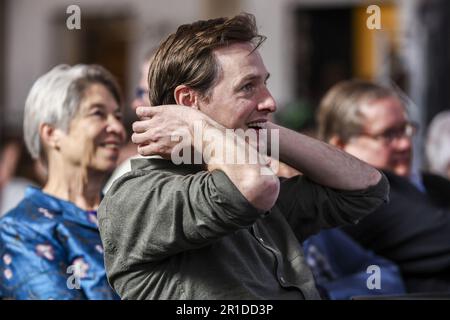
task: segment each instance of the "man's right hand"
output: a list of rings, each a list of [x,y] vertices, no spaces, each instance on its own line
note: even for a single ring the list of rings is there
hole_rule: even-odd
[[[133,129],[132,142],[138,145],[138,153],[144,156],[158,155],[166,159],[170,159],[173,148],[180,143],[175,137],[186,137],[188,134],[193,142],[193,125],[196,123],[206,122],[207,118],[204,114],[193,108],[179,105],[165,105],[163,106],[144,106],[136,108],[136,113],[141,120],[137,121],[133,123]],[[183,139],[181,142],[188,141],[190,139]]]

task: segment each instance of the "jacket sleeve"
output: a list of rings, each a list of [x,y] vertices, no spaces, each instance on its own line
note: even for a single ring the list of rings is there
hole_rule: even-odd
[[[382,204],[388,201],[389,189],[389,184],[383,173],[380,181],[375,185],[363,190],[349,191],[338,190],[330,188],[317,184],[303,176],[297,176],[289,179],[281,180],[280,193],[277,203],[288,222],[291,226],[299,240],[302,241],[324,228],[329,228],[347,224],[352,224],[357,223],[360,219],[376,210]]]
[[[188,175],[175,175],[160,171],[136,170],[120,178],[110,189],[100,205],[99,212],[99,226],[105,254],[105,262],[107,270],[124,270],[135,264],[157,262],[180,252],[201,247],[237,230],[252,225],[263,213],[251,205],[222,171],[216,170],[210,173],[205,171]]]

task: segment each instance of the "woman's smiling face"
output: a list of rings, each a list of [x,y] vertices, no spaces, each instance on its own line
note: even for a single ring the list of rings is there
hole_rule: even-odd
[[[110,92],[104,85],[97,83],[93,83],[84,90],[80,106],[76,114],[70,123],[68,132],[62,135],[62,139],[60,142],[60,151],[64,161],[69,162],[72,166],[99,171],[108,172],[113,171],[117,164],[120,148],[124,142],[126,137],[125,129],[121,121],[122,116],[122,112],[119,105]]]

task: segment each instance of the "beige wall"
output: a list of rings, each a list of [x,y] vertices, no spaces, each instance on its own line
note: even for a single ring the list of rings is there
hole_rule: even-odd
[[[236,12],[245,11],[255,14],[261,33],[267,35],[268,39],[261,49],[261,53],[271,74],[269,85],[274,96],[280,106],[292,99],[293,95],[291,82],[294,76],[292,67],[295,53],[291,46],[294,34],[292,16],[293,9],[299,6],[324,6],[339,3],[348,4],[362,1],[342,0],[234,0],[230,1],[214,0],[90,0],[15,0],[11,2],[7,15],[6,55],[5,96],[7,110],[5,113],[7,122],[20,125],[23,107],[27,93],[35,79],[56,64],[66,62],[58,60],[57,52],[65,42],[58,42],[54,37],[54,28],[51,20],[56,16],[67,17],[66,10],[67,6],[75,3],[80,6],[83,20],[83,13],[94,12],[108,13],[129,10],[135,13],[135,36],[130,41],[130,56],[128,78],[131,88],[135,86],[138,76],[138,65],[146,50],[153,45],[157,45],[164,35],[175,30],[179,24],[191,22],[198,19]],[[141,39],[147,39],[144,43]]]
[[[64,42],[58,42],[54,37],[54,17],[61,17],[66,20],[66,8],[75,2],[71,0],[15,0],[10,2],[6,23],[8,27],[6,36],[5,103],[6,109],[5,116],[8,123],[17,126],[21,126],[24,102],[31,86],[36,79],[56,64],[68,62],[59,60],[55,51],[59,51]],[[155,45],[160,41],[153,30],[173,30],[177,25],[191,21],[198,16],[200,1],[167,0],[163,1],[133,0],[79,0],[75,3],[81,7],[81,27],[83,27],[83,14],[90,12],[102,13],[106,14],[131,9],[136,15],[135,31],[136,37],[130,40],[129,81],[137,82],[139,61],[150,44],[140,42],[140,37],[148,39]],[[78,32],[74,30],[70,32]]]

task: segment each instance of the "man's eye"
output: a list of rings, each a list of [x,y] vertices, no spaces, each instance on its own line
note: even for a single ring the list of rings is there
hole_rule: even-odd
[[[383,135],[386,139],[391,140],[393,140],[397,138],[402,136],[405,130],[403,129],[393,129],[386,131]]]
[[[121,113],[116,113],[115,116],[117,120],[121,121],[123,118],[123,114]]]
[[[249,92],[253,90],[254,87],[253,84],[250,83],[246,84],[240,89],[245,92]]]

